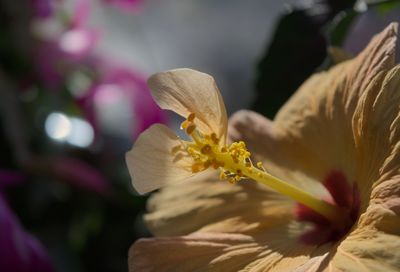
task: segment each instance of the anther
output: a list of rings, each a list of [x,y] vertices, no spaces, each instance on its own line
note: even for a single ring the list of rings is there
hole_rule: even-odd
[[[211,161],[207,160],[206,163],[205,161],[203,165],[206,170],[210,165],[211,167],[212,162],[211,164]]]
[[[263,167],[263,163],[261,162],[257,162],[257,167],[263,171],[266,172],[265,168]]]
[[[176,146],[171,149],[171,153],[174,154],[175,154],[181,149],[181,145],[178,145]]]
[[[232,178],[236,176],[236,174],[234,173],[228,172],[230,171],[226,171],[224,172],[225,174],[228,178]]]
[[[225,180],[227,177],[225,173],[221,171],[219,177],[220,180]]]
[[[245,166],[247,167],[251,167],[252,164],[250,158],[246,157],[245,160]]]
[[[194,163],[196,164],[193,164],[191,168],[192,168],[191,171],[192,169],[192,173],[196,173],[202,171],[204,169],[203,166],[204,168],[203,164],[198,163]]]
[[[220,163],[214,159],[213,161],[212,159],[211,165],[212,163],[212,167],[215,169],[218,169],[220,167]]]
[[[187,121],[192,122],[195,118],[195,113],[190,113],[188,117],[187,116]]]
[[[186,129],[186,133],[189,135],[193,133],[193,132],[196,128],[196,125],[192,124],[190,124]]]
[[[201,153],[204,154],[210,154],[212,150],[210,145],[204,145],[201,149]]]
[[[214,144],[218,144],[219,143],[219,139],[217,137],[216,133],[212,133],[211,136],[211,140],[212,140]]]

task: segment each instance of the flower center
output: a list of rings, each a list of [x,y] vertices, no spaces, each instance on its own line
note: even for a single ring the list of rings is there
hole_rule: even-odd
[[[330,242],[336,242],[345,236],[350,230],[358,218],[360,206],[360,198],[356,183],[351,186],[342,172],[338,171],[332,171],[327,176],[322,183],[329,193],[331,198],[326,201],[328,201],[336,206],[341,207],[347,210],[349,215],[350,220],[344,221],[340,224],[335,224],[308,207],[301,204],[296,204],[294,212],[295,217],[298,221],[312,223],[312,228],[304,233],[300,237],[300,242],[311,245],[318,245]]]
[[[180,126],[193,141],[189,142],[184,141],[182,146],[177,146],[172,149],[173,155],[179,151],[183,151],[193,159],[193,163],[190,170],[194,173],[202,171],[210,167],[220,170],[220,178],[235,183],[243,179],[252,179],[262,184],[267,186],[280,193],[285,195],[302,204],[314,212],[336,225],[348,225],[351,220],[347,207],[336,205],[316,197],[268,173],[263,167],[261,162],[254,164],[250,158],[251,154],[247,149],[245,143],[241,141],[226,145],[213,133],[206,135],[199,131],[194,122],[196,115],[192,112]]]

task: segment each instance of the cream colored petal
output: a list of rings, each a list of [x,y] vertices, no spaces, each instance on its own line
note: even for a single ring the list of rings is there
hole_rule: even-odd
[[[322,255],[310,258],[307,262],[293,270],[295,272],[319,272],[324,271],[326,267],[329,262],[330,258],[329,252],[326,253]]]
[[[292,207],[293,203],[286,198],[257,185],[255,182],[243,180],[234,186],[226,181],[220,181],[216,175],[210,174],[211,175],[204,174],[201,179],[184,186],[170,186],[162,189],[160,192],[153,195],[148,203],[148,214],[145,215],[145,220],[149,228],[155,235],[167,236],[176,235],[184,235],[198,230],[222,232],[237,232],[248,233],[253,231],[257,228],[271,226],[285,222],[291,219]],[[260,220],[260,218],[268,218],[268,220]]]
[[[136,242],[131,248],[129,252],[129,271],[233,271],[247,271],[251,272],[266,271],[292,271],[296,268],[306,264],[310,258],[325,254],[326,248],[322,249],[317,249],[313,247],[301,247],[297,246],[295,240],[287,237],[286,228],[279,227],[268,233],[257,237],[241,234],[207,233],[195,233],[187,236],[179,237],[170,237],[146,239],[142,239]]]
[[[394,176],[399,174],[400,168],[400,76],[400,66],[396,66],[386,74],[383,73],[379,74],[366,90],[356,111],[353,121],[354,138],[358,153],[359,171],[358,175],[365,185],[363,187],[369,189],[363,191],[365,198],[369,198],[370,193],[373,188],[389,180]]]
[[[249,130],[256,134],[266,134],[267,138],[263,140],[261,136],[251,136],[258,140],[251,145],[258,146],[257,153],[268,161],[277,161],[278,168],[305,173],[306,178],[318,181],[323,181],[331,171],[338,170],[344,173],[350,182],[357,180],[358,156],[354,140],[352,120],[360,98],[369,85],[378,74],[391,68],[394,64],[394,53],[397,29],[397,24],[391,24],[381,33],[374,37],[366,49],[355,58],[341,63],[327,71],[316,74],[306,81],[294,95],[282,108],[273,122],[263,127],[269,127],[267,133],[254,129]],[[242,128],[237,138],[249,138],[247,128]],[[241,126],[246,122],[242,121]]]
[[[373,189],[368,207],[358,220],[354,229],[345,240],[341,242],[329,267],[333,271],[400,271],[400,265],[400,175],[396,175],[391,178],[380,183]]]
[[[251,153],[253,162],[262,161],[266,170],[273,175],[280,178],[285,181],[293,184],[314,195],[324,197],[327,193],[321,184],[298,170],[298,166],[294,164],[291,158],[286,156],[287,154],[282,151],[282,145],[286,143],[276,135],[275,126],[273,122],[257,113],[246,110],[242,110],[237,112],[229,119],[228,140],[233,142],[243,140]]]
[[[196,117],[195,122],[201,131],[206,134],[216,133],[218,137],[225,141],[227,125],[227,116],[225,107],[220,93],[214,80],[210,75],[189,69],[177,69],[155,74],[147,81],[152,92],[154,99],[161,108],[171,110],[186,118],[191,113],[195,113]]]
[[[400,270],[400,236],[388,234],[371,229],[360,231],[350,236],[338,247],[335,255],[329,265],[329,271],[340,271],[345,272],[362,271],[369,272],[381,271],[394,272]]]
[[[129,271],[174,271],[178,272],[197,271],[238,271],[239,265],[253,261],[257,254],[261,249],[250,236],[238,234],[223,234],[201,233],[193,235],[181,237],[154,238],[152,239],[141,239],[134,244],[130,249],[128,262],[129,266]],[[225,263],[225,270],[217,270],[218,264],[213,263],[215,259],[229,251],[233,252],[236,247],[238,252],[235,254],[235,258],[230,258],[230,262]]]
[[[173,154],[172,149],[181,145],[181,141],[172,130],[163,125],[156,124],[141,134],[130,151],[126,153],[126,161],[129,172],[132,178],[132,186],[141,194],[147,193],[163,186],[179,182],[187,179],[193,176],[191,169],[191,165],[192,159],[183,152],[179,151]]]
[[[374,188],[371,194],[371,198],[369,205],[364,214],[362,214],[358,223],[358,229],[376,229],[387,234],[396,235],[400,238],[400,175],[396,175],[389,179],[382,182]]]

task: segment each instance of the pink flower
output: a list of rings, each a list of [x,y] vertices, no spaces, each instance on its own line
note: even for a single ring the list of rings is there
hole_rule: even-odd
[[[98,77],[91,87],[87,94],[78,99],[79,103],[84,110],[86,118],[91,122],[96,131],[98,128],[99,118],[96,114],[96,108],[101,110],[101,107],[106,106],[114,100],[125,100],[128,102],[133,122],[131,132],[132,136],[135,137],[154,123],[166,123],[167,119],[166,115],[153,101],[146,83],[145,77],[134,71],[125,67],[117,66],[105,61],[99,60],[96,64],[98,71]]]
[[[43,247],[36,238],[24,230],[19,221],[7,203],[5,197],[0,190],[0,272],[1,271],[26,272],[34,272],[39,271],[46,272],[53,271],[49,258]],[[0,189],[2,189],[9,185],[20,183],[23,179],[23,174],[17,172],[5,170],[0,170]]]
[[[31,3],[33,11],[35,17],[42,18],[46,18],[51,16],[53,12],[53,8],[51,2],[51,0],[31,0]]]
[[[88,1],[77,1],[77,3],[71,17],[64,30],[51,34],[54,36],[47,37],[48,35],[45,28],[41,30],[39,25],[39,39],[35,53],[34,60],[38,76],[48,88],[55,88],[59,87],[64,78],[77,66],[88,61],[99,39],[100,35],[98,30],[88,27],[87,22],[90,11],[90,6]],[[42,24],[57,24],[58,18],[52,18]]]

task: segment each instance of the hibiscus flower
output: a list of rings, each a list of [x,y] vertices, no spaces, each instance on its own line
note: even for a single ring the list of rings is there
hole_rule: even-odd
[[[135,189],[142,193],[168,185],[150,199],[145,220],[156,237],[141,239],[134,243],[129,252],[130,271],[400,271],[400,178],[399,174],[400,66],[395,66],[394,58],[397,24],[391,24],[381,33],[374,37],[368,46],[355,58],[338,64],[327,71],[316,74],[307,80],[271,121],[253,112],[241,111],[230,118],[226,145],[226,114],[219,93],[211,77],[191,70],[176,70],[155,75],[148,81],[156,101],[163,109],[171,109],[187,118],[181,126],[192,140],[182,140],[167,128],[155,125],[141,135],[127,156],[127,162]],[[231,180],[235,185],[219,180],[213,167],[219,169],[221,178]],[[221,160],[220,154],[228,153],[234,162]],[[256,175],[244,171],[248,166]],[[281,181],[285,188],[277,188]],[[234,168],[235,163],[241,166]]]

